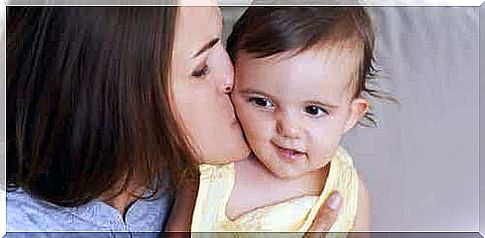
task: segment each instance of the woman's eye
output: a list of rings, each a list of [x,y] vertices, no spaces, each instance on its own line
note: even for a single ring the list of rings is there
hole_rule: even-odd
[[[326,110],[318,106],[310,105],[312,106],[306,106],[305,108],[305,112],[313,116],[317,116],[327,115],[328,113]]]
[[[195,71],[193,71],[191,75],[194,77],[198,78],[202,78],[208,74],[210,70],[209,69],[208,65],[207,64],[203,64],[205,65],[201,68],[200,69],[196,69]]]
[[[257,97],[253,97],[255,98],[250,98],[250,100],[249,101],[258,106],[267,108],[271,108],[275,105],[269,99],[265,98]]]

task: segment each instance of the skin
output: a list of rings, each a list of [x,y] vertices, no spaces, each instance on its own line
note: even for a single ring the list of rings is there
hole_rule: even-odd
[[[243,139],[240,127],[235,121],[234,110],[228,94],[232,91],[234,80],[233,69],[226,52],[219,41],[206,47],[214,39],[221,38],[222,22],[220,12],[217,7],[180,7],[176,27],[172,71],[172,81],[173,108],[177,108],[177,115],[182,122],[193,145],[199,153],[199,161],[206,163],[218,164],[233,161],[248,161],[249,148]],[[190,231],[190,226],[195,200],[197,194],[198,184],[194,183],[178,191],[171,216],[166,227],[166,231]],[[338,209],[330,209],[327,201],[322,207],[320,214],[314,223],[311,231],[326,231],[333,223],[338,213]],[[216,6],[216,1],[208,1],[200,4]],[[193,57],[195,53],[205,48],[204,52],[197,57]],[[203,70],[206,63],[209,70]],[[178,3],[184,5],[185,0]],[[340,196],[336,192],[334,196]]]
[[[353,98],[354,90],[352,84],[358,69],[358,56],[351,47],[332,47],[311,49],[290,57],[291,52],[260,59],[255,58],[241,51],[236,61],[236,81],[232,99],[249,144],[258,160],[250,162],[242,161],[236,163],[236,174],[235,188],[230,198],[226,212],[229,218],[234,219],[243,214],[260,207],[285,201],[292,198],[308,195],[319,195],[325,184],[328,173],[328,164],[335,153],[343,135],[351,129],[367,110],[368,104],[364,98]],[[360,180],[358,209],[353,231],[365,231],[370,229],[369,218],[369,199],[365,184]],[[271,196],[251,196],[247,194],[259,194],[273,186]],[[260,183],[245,183],[245,181],[265,181]],[[363,238],[363,234],[355,234]],[[284,186],[284,190],[277,188]]]
[[[197,149],[199,162],[215,164],[226,163],[247,158],[250,151],[242,135],[242,131],[236,117],[229,95],[233,89],[234,77],[233,67],[226,52],[221,43],[222,25],[222,19],[220,11],[215,1],[200,2],[212,7],[180,7],[176,26],[172,69],[172,91],[174,107],[186,130],[191,140],[191,144]],[[177,211],[172,213],[166,228],[167,231],[189,231],[195,199],[197,195],[198,184],[194,183],[178,192],[172,211]],[[185,1],[179,1],[183,5]],[[203,52],[196,56],[198,52]]]
[[[244,53],[240,54],[236,62],[236,81],[233,100],[240,121],[244,129],[248,143],[257,157],[272,173],[281,178],[292,178],[299,177],[309,172],[318,171],[328,164],[335,153],[342,137],[366,112],[368,105],[365,99],[361,98],[352,99],[353,91],[350,83],[358,69],[358,63],[353,50],[327,48],[308,50],[295,56],[290,57],[286,54],[268,58],[258,59]]]
[[[179,11],[175,36],[172,69],[172,91],[174,108],[188,135],[191,143],[198,153],[198,159],[206,163],[226,163],[245,158],[250,152],[243,138],[240,126],[235,116],[234,109],[231,103],[229,95],[233,87],[233,68],[221,41],[222,19],[219,9],[215,6],[211,7],[181,7]],[[215,1],[208,1],[208,4],[215,4]]]
[[[172,96],[171,103],[175,115],[184,127],[191,143],[197,154],[197,159],[204,162],[213,164],[226,163],[246,158],[249,153],[249,149],[243,138],[240,126],[235,116],[234,109],[228,94],[232,91],[234,81],[233,68],[226,51],[221,44],[222,18],[216,1],[197,1],[198,4],[212,7],[180,7],[176,27],[171,74],[172,85],[171,92]],[[127,191],[115,197],[105,201],[123,214],[131,204],[137,200],[136,195],[142,195],[146,188],[141,188],[132,182]],[[179,5],[191,5],[194,1],[181,1]],[[187,192],[188,195],[179,197],[189,198],[194,196]],[[197,191],[195,186],[191,191]]]

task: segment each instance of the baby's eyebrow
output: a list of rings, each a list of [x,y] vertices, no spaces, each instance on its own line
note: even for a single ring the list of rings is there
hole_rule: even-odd
[[[269,94],[265,92],[261,91],[257,89],[249,88],[244,88],[240,90],[237,91],[241,94],[246,95],[260,95],[268,98],[274,102],[274,103],[279,104],[279,101],[275,98]]]
[[[339,107],[340,106],[329,103],[316,100],[308,100],[310,101],[305,101],[306,104],[318,105],[329,109],[335,109]]]
[[[258,94],[267,96],[267,94],[266,93],[256,89],[248,88],[246,88],[238,91],[242,94]]]

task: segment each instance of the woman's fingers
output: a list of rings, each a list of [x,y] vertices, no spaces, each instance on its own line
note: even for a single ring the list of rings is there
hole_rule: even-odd
[[[338,215],[338,213],[342,203],[342,196],[336,191],[331,193],[329,197],[322,206],[319,211],[317,215],[305,237],[315,238],[316,237],[325,237],[321,232],[327,232],[334,223]]]

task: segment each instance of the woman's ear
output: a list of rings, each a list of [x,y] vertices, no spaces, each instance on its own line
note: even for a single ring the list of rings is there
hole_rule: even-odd
[[[366,99],[362,98],[356,98],[355,100],[354,98],[350,104],[349,110],[349,114],[346,123],[344,127],[344,134],[348,132],[349,130],[355,126],[355,125],[366,113],[368,111],[369,105]]]

